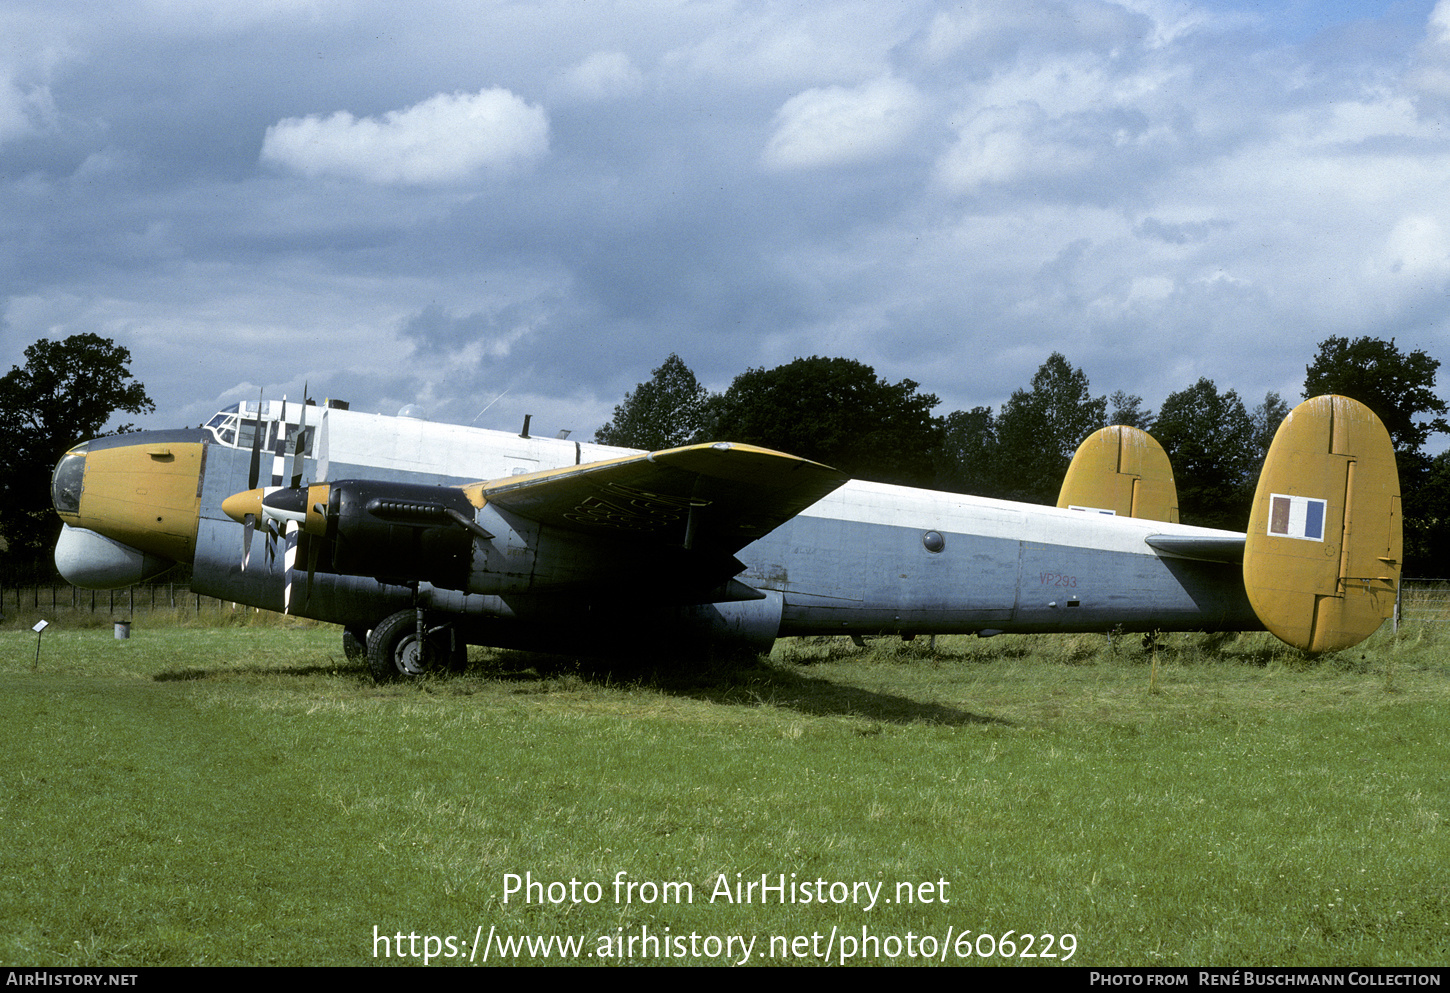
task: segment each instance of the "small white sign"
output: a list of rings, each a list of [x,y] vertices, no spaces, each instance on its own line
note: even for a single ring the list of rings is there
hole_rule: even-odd
[[[42,619],[33,626],[32,630],[38,633],[43,632],[44,629],[49,626],[49,622]]]

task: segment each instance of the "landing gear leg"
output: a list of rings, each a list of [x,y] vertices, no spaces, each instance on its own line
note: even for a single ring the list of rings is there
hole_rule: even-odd
[[[388,682],[421,676],[438,662],[437,654],[431,651],[426,636],[420,633],[422,610],[408,609],[392,614],[376,626],[370,633],[367,640],[367,654],[370,671],[378,682]]]
[[[382,621],[368,634],[366,651],[369,667],[376,681],[381,683],[415,678],[431,672],[460,671],[467,665],[467,646],[455,625],[449,624],[429,629],[424,609],[418,608],[399,611]]]

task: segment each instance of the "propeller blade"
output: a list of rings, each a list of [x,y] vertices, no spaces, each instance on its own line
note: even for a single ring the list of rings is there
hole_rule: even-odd
[[[260,466],[262,423],[263,424],[262,416],[263,398],[260,390],[256,415],[256,419],[250,464],[248,489],[255,489],[258,485]]]
[[[296,490],[301,488],[304,465],[303,460],[306,426],[306,414],[307,408],[304,394],[304,401],[301,415],[295,439],[291,480],[291,488]]]
[[[295,522],[289,521],[286,528],[286,540],[283,565],[285,577],[284,594],[284,614],[290,614],[293,582],[295,573],[299,529]]]
[[[275,486],[281,485],[285,471],[286,449],[286,427],[287,399],[284,395],[282,403],[272,450],[273,455],[271,484]]]
[[[329,466],[329,427],[328,408],[324,407],[317,436],[317,444],[315,453],[317,474],[315,482],[320,483],[327,481]]]

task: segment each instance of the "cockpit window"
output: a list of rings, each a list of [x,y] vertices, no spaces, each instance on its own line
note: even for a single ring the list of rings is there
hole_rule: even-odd
[[[52,483],[52,494],[53,506],[58,513],[78,514],[83,484],[85,465],[85,457],[84,452],[74,450],[62,457],[55,470]]]
[[[236,436],[235,447],[250,449],[253,445],[254,439],[259,423],[254,419],[250,419],[234,423],[233,428]],[[266,443],[266,431],[267,425],[263,425],[263,442],[264,448]]]
[[[284,454],[290,455],[295,451],[298,426],[288,424],[285,442],[283,450]],[[303,441],[303,454],[310,457],[312,455],[315,430],[313,426],[307,426]]]
[[[280,430],[285,430],[283,452],[289,455],[294,452],[299,425],[291,422],[278,426],[281,407],[272,408],[270,403],[264,404],[260,422],[255,405],[235,405],[217,413],[205,425],[217,442],[228,447],[246,450],[251,449],[260,426],[262,451],[273,451]],[[312,457],[316,426],[308,424],[304,439],[304,456]],[[295,406],[288,409],[289,414],[301,408]]]

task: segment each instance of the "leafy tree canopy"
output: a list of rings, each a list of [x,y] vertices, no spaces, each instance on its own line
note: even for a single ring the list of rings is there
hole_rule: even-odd
[[[996,419],[991,408],[979,406],[967,411],[954,411],[943,419],[942,446],[937,485],[944,490],[996,497],[1001,496],[1002,488],[998,479],[998,444]]]
[[[917,393],[918,384],[908,378],[894,384],[877,377],[873,368],[851,359],[812,356],[771,369],[751,369],[737,376],[727,391],[712,400],[707,431],[710,438],[761,445],[831,465],[858,478],[920,486],[933,484],[942,424],[930,412],[940,402],[935,395]]]
[[[650,380],[640,384],[615,408],[613,418],[596,432],[595,441],[602,444],[656,451],[680,446],[689,442],[702,427],[709,394],[677,354],[671,353],[660,368],[655,369]]]
[[[1150,432],[1154,417],[1153,412],[1142,408],[1143,398],[1135,394],[1129,394],[1119,389],[1113,393],[1109,399],[1113,408],[1107,419],[1107,424],[1133,427]]]
[[[1179,496],[1180,519],[1189,525],[1244,530],[1262,457],[1257,447],[1255,423],[1234,390],[1220,394],[1212,380],[1203,377],[1195,384],[1166,398],[1156,420],[1153,433],[1170,457]]]
[[[1450,431],[1446,418],[1447,406],[1435,393],[1435,380],[1439,362],[1421,350],[1405,353],[1396,347],[1393,338],[1388,341],[1367,337],[1353,339],[1331,337],[1320,343],[1317,357],[1306,367],[1305,398],[1328,394],[1339,394],[1359,401],[1375,412],[1386,426],[1397,454],[1401,456],[1417,456],[1430,434]],[[1417,418],[1427,414],[1438,415],[1422,421]]]
[[[26,363],[0,378],[0,430],[10,453],[0,466],[0,528],[10,540],[12,554],[22,562],[44,556],[60,524],[50,509],[49,486],[51,473],[60,456],[77,442],[99,435],[117,411],[135,414],[155,411],[142,383],[135,381],[129,369],[130,350],[89,332],[57,342],[42,339],[25,349]],[[126,424],[117,431],[130,430]]]
[[[1290,412],[1290,406],[1274,391],[1269,391],[1266,395],[1264,401],[1250,413],[1254,431],[1255,446],[1260,462],[1265,458],[1281,423]]]
[[[1092,397],[1087,376],[1081,369],[1072,367],[1061,353],[1052,353],[1033,377],[1030,390],[1019,389],[1012,394],[997,419],[998,475],[1004,497],[1038,503],[1054,504],[1073,453],[1086,437],[1106,424],[1107,397]]]

